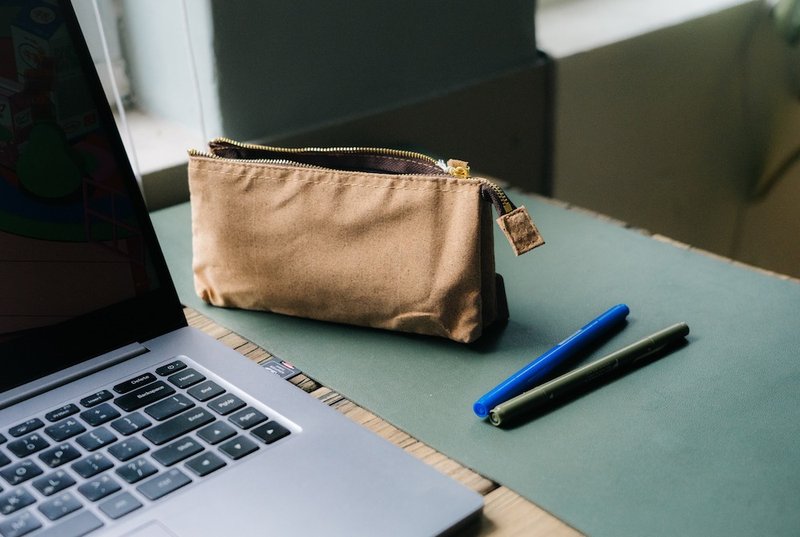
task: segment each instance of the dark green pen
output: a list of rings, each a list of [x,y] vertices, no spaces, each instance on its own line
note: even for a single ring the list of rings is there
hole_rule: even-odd
[[[688,324],[681,322],[659,331],[643,339],[614,352],[596,361],[564,374],[494,407],[489,414],[489,421],[497,426],[521,414],[530,412],[544,407],[563,397],[571,394],[588,384],[595,382],[611,373],[632,365],[637,361],[664,348],[678,339],[686,336],[689,332]]]

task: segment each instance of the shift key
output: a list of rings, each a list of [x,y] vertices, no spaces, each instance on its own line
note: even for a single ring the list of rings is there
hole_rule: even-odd
[[[128,393],[115,399],[114,403],[125,411],[132,411],[164,398],[175,393],[175,389],[162,381],[157,382],[144,386]]]
[[[163,423],[145,431],[143,434],[147,439],[157,445],[163,444],[197,428],[214,421],[215,417],[209,412],[202,408],[196,408],[185,412]]]

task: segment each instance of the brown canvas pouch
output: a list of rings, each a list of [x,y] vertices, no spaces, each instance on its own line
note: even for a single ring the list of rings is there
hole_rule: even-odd
[[[210,143],[208,152],[190,151],[189,182],[191,195],[194,279],[196,292],[205,301],[216,306],[242,308],[392,330],[440,336],[461,342],[474,342],[488,325],[507,317],[502,281],[495,273],[491,205],[500,209],[498,222],[518,255],[544,243],[524,207],[515,208],[501,189],[485,179],[467,177],[466,163],[455,161],[444,164],[417,153],[371,148],[284,149],[217,139]]]

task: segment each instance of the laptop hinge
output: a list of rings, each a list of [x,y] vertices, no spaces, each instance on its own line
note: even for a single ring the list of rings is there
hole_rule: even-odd
[[[110,353],[80,363],[65,370],[58,372],[11,390],[0,398],[0,410],[28,399],[32,398],[81,378],[128,360],[148,353],[150,349],[138,344],[129,345]]]

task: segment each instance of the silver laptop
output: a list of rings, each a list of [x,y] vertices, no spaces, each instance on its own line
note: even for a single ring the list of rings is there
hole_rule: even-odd
[[[31,535],[77,536],[86,534],[143,536],[254,535],[435,535],[471,527],[483,507],[481,497],[354,423],[286,381],[198,331],[188,327],[71,6],[67,2],[14,0],[0,2],[0,403],[0,537]]]

